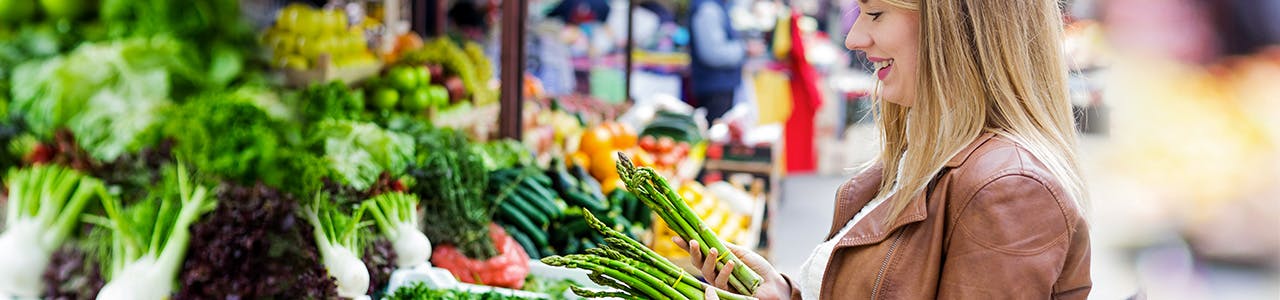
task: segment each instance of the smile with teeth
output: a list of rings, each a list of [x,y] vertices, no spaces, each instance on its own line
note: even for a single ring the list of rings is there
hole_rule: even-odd
[[[888,59],[874,63],[876,72],[874,72],[877,78],[884,81],[887,77],[893,65],[893,59]]]
[[[890,60],[879,62],[874,63],[875,70],[878,71],[883,69],[892,65],[893,61],[891,58]]]

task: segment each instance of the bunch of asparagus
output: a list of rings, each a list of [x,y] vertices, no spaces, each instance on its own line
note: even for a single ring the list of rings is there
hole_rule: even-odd
[[[612,229],[594,217],[590,212],[584,211],[584,216],[591,227],[605,236],[603,247],[588,249],[586,254],[546,257],[541,261],[549,265],[582,269],[591,271],[589,277],[593,282],[619,290],[617,291],[597,291],[571,287],[575,294],[587,298],[656,299],[698,300],[704,298],[704,294],[710,286],[700,281],[695,277],[641,244],[618,231]],[[735,300],[744,300],[753,298],[711,287],[720,299]]]

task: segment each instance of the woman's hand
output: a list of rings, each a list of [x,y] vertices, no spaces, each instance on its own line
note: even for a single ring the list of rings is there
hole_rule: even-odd
[[[759,299],[790,299],[791,289],[786,281],[771,265],[767,260],[752,251],[727,243],[724,245],[749,268],[761,276],[764,280],[752,296]],[[686,242],[679,237],[674,237],[673,241],[690,254],[692,263],[700,269],[704,278],[714,286],[731,292],[728,282],[732,275],[732,271],[736,266],[733,261],[728,262],[722,269],[716,271],[716,261],[720,254],[715,248],[710,249],[708,255],[703,255],[697,240]],[[709,288],[705,299],[719,299]]]

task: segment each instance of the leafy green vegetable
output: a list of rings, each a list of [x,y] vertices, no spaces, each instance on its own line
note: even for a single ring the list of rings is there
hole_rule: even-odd
[[[571,286],[576,286],[575,282],[569,279],[550,279],[538,276],[532,276],[532,275],[527,278],[522,290],[533,292],[541,293],[549,295],[551,299],[565,299],[565,293],[569,290]]]
[[[527,299],[541,299],[539,298],[529,298],[503,294],[495,291],[491,291],[483,293],[474,293],[451,289],[433,289],[429,287],[424,283],[415,283],[415,284],[398,288],[394,293],[383,299],[392,300],[504,300]]]
[[[328,83],[311,85],[300,93],[299,100],[301,119],[308,124],[319,122],[326,119],[341,120],[360,120],[364,105],[363,93],[357,92],[353,93],[340,81],[333,81]]]
[[[193,75],[187,83],[198,90],[216,90],[227,86],[243,75],[243,71],[255,69],[246,67],[246,59],[254,56],[258,50],[253,29],[241,15],[240,0],[197,0],[177,2],[166,0],[116,1],[103,4],[102,18],[107,27],[108,38],[170,36],[191,44],[192,51],[186,54],[189,66]]]
[[[437,129],[419,123],[398,128],[414,136],[419,151],[407,171],[414,183],[408,190],[420,197],[424,213],[422,225],[427,237],[435,243],[455,245],[467,257],[479,260],[487,259],[498,254],[490,238],[489,225],[498,206],[497,199],[485,196],[485,191],[488,187],[488,177],[480,150],[472,146],[465,135],[451,129]]]
[[[324,159],[328,161],[335,174],[349,185],[361,190],[368,188],[384,172],[389,172],[394,176],[403,172],[413,158],[415,150],[413,138],[403,134],[385,130],[375,124],[343,120],[326,120],[317,125],[312,134],[310,143],[323,149]]]
[[[518,166],[534,166],[534,158],[529,149],[519,142],[511,139],[505,139],[501,140],[489,142],[479,145],[484,154],[484,163],[486,170],[491,171],[512,168]]]
[[[198,97],[178,107],[175,111],[167,112],[163,122],[158,124],[150,138],[152,144],[164,139],[174,139],[174,153],[189,160],[198,170],[239,183],[248,184],[259,179],[258,175],[273,169],[283,161],[280,152],[287,146],[277,129],[284,126],[272,118],[251,99],[232,93],[215,93]]]
[[[22,64],[15,69],[12,80],[12,103],[10,109],[25,116],[32,132],[42,139],[49,140],[57,129],[68,127],[75,136],[76,142],[83,147],[95,158],[101,160],[112,160],[127,151],[137,137],[155,121],[157,112],[170,102],[171,79],[181,75],[174,71],[182,66],[176,58],[183,50],[183,45],[172,39],[164,38],[139,39],[87,44],[66,55]]]

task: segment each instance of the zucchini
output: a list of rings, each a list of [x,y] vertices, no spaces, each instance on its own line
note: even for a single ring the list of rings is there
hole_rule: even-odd
[[[526,234],[510,225],[504,227],[509,235],[521,246],[529,257],[533,259],[540,259],[543,255],[534,244],[534,243]]]
[[[500,205],[498,211],[503,213],[499,216],[507,221],[511,225],[525,232],[534,243],[539,246],[547,245],[548,241],[544,231],[530,221],[528,217],[521,213],[512,206]]]
[[[566,244],[564,248],[560,249],[560,254],[575,254],[581,251],[581,243],[580,239],[569,239],[568,243]]]
[[[552,179],[545,174],[546,173],[539,172],[532,174],[529,178],[535,181],[544,187],[553,185]]]
[[[594,212],[604,212],[608,210],[608,207],[606,203],[602,203],[591,198],[591,196],[577,192],[572,192],[562,196],[563,198],[568,204],[582,207]]]
[[[540,209],[535,207],[530,201],[518,193],[513,193],[510,198],[500,204],[501,205],[511,205],[518,211],[530,218],[530,220],[540,227],[550,222],[551,218]]]
[[[563,233],[568,236],[573,237],[581,236],[592,232],[590,228],[588,223],[584,220],[574,220],[564,224],[560,229],[561,233]]]
[[[527,187],[523,187],[517,188],[515,192],[518,195],[533,208],[537,209],[542,214],[549,217],[557,217],[562,214],[562,210],[557,209],[554,203],[554,196],[544,195]]]

